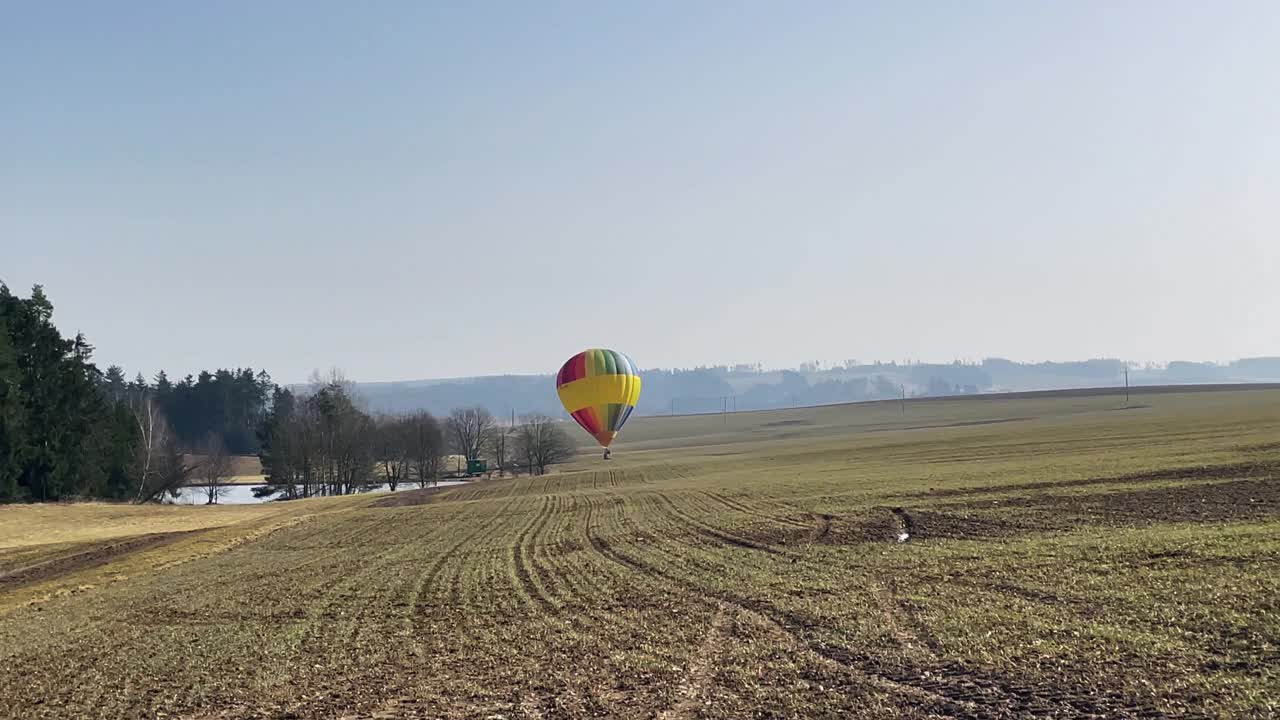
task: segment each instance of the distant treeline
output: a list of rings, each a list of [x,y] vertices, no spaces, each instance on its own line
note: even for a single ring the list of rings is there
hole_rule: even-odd
[[[1115,359],[1097,359],[1073,362],[1022,363],[994,357],[980,362],[926,363],[805,363],[797,370],[766,371],[758,365],[715,366],[680,370],[643,370],[643,389],[637,414],[648,415],[706,413],[727,410],[755,410],[912,397],[931,397],[992,392],[1066,389],[1122,385],[1128,368],[1131,385],[1213,382],[1280,382],[1280,357],[1245,359],[1226,364],[1173,362],[1166,365],[1138,365]],[[551,374],[532,376],[497,376],[449,380],[358,384],[356,391],[376,410],[402,412],[421,410],[440,413],[459,405],[482,405],[497,414],[531,412],[565,417],[555,392]]]
[[[0,284],[0,502],[58,500],[76,496],[153,502],[192,482],[212,486],[227,480],[228,455],[259,454],[268,472],[271,493],[287,497],[354,492],[385,480],[430,482],[439,471],[439,458],[447,452],[490,461],[501,470],[541,472],[573,451],[561,407],[550,375],[490,377],[448,381],[353,384],[337,375],[292,388],[277,387],[268,374],[248,367],[202,372],[173,383],[163,370],[149,383],[139,374],[131,381],[118,365],[99,371],[86,337],[63,338],[52,322],[53,306],[38,285],[25,300]],[[1135,385],[1215,382],[1280,381],[1280,358],[1248,358],[1227,364],[1175,362],[1159,366],[1139,366],[1112,359],[1057,363],[1021,363],[995,358],[975,363],[804,363],[799,370],[767,371],[756,365],[644,371],[639,414],[699,413],[1002,391],[1048,390],[1118,385],[1126,380]]]
[[[102,373],[91,360],[93,349],[83,335],[64,339],[52,322],[53,306],[39,285],[24,300],[0,284],[0,502],[61,500],[76,497],[142,501],[156,501],[209,469],[188,462],[188,452],[225,456],[229,453],[247,454],[257,452],[257,433],[273,383],[266,374],[249,370],[206,372],[172,385],[162,371],[151,385],[139,375],[130,383],[117,365]]]
[[[135,395],[146,394],[153,398],[167,420],[178,443],[184,447],[195,448],[213,436],[232,454],[241,455],[256,454],[259,448],[258,430],[266,413],[274,384],[266,371],[255,372],[252,368],[219,369],[214,372],[202,371],[195,377],[188,375],[176,384],[171,382],[164,371],[159,372],[152,383],[147,383],[139,373],[132,382],[126,382],[123,369],[112,364],[104,373],[103,384],[107,397],[114,402],[123,402]]]
[[[442,423],[426,410],[410,414],[370,416],[359,407],[350,383],[337,374],[314,382],[310,392],[299,396],[289,389],[275,388],[271,410],[261,428],[262,461],[268,484],[254,491],[260,496],[278,495],[289,499],[354,493],[372,484],[387,483],[392,490],[411,481],[424,488],[449,469],[443,466],[446,453],[451,451],[470,460],[490,460],[493,471],[538,474],[571,455],[575,447],[561,424],[541,415],[524,416],[519,424],[502,424],[485,409],[477,407],[453,409]]]
[[[289,498],[352,493],[383,483],[432,483],[443,469],[443,458],[451,451],[472,460],[489,459],[498,472],[540,472],[568,457],[575,449],[563,426],[538,413],[523,414],[519,424],[502,424],[482,407],[453,410],[442,423],[429,413],[371,414],[338,372],[299,390],[278,387],[266,372],[245,368],[198,373],[174,384],[163,370],[149,383],[139,374],[130,382],[119,365],[100,371],[91,359],[93,349],[83,335],[64,339],[52,322],[53,306],[39,285],[24,300],[0,283],[0,502],[93,498],[147,502],[163,500],[187,484],[203,485],[208,502],[215,504],[232,477],[231,455],[258,454],[269,482],[259,493]]]

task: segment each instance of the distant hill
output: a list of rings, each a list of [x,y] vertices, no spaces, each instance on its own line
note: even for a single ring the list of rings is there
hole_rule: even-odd
[[[986,393],[1101,387],[1123,385],[1126,363],[1115,358],[1067,362],[1021,363],[993,357],[979,363],[921,364],[874,363],[824,366],[812,362],[799,369],[766,371],[751,366],[724,366],[677,370],[651,370],[643,372],[643,394],[636,412],[645,415],[719,412],[724,408],[750,410],[898,398],[903,392],[910,398]],[[501,418],[538,411],[554,417],[565,417],[555,392],[552,374],[491,376],[446,380],[358,383],[357,390],[373,412],[405,412],[424,409],[441,416],[457,406],[482,405]],[[1164,385],[1216,383],[1280,382],[1280,357],[1258,357],[1223,364],[1176,361],[1162,365],[1128,366],[1131,385]]]

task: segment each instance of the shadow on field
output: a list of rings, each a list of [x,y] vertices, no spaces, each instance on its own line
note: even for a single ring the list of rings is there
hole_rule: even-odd
[[[369,507],[400,507],[424,505],[434,502],[438,499],[438,495],[451,487],[433,487],[405,490],[394,492],[372,503]]]

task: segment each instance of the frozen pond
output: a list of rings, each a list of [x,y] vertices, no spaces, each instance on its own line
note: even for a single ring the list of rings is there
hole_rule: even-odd
[[[252,504],[265,502],[280,496],[258,498],[253,495],[253,490],[264,485],[231,485],[224,488],[218,499],[218,504]],[[178,498],[167,497],[164,502],[172,504],[205,504],[207,501],[206,486],[188,486],[181,489]],[[427,487],[443,487],[466,484],[466,480],[443,480]],[[357,494],[390,492],[389,485],[384,484],[376,486]],[[417,483],[398,483],[397,492],[418,489]]]

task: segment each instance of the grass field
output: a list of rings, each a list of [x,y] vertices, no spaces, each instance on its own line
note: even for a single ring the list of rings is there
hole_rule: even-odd
[[[1280,390],[1116,395],[960,399],[846,406],[715,416],[632,419],[608,464],[588,453],[549,477],[489,481],[448,489],[229,508],[0,507],[0,715],[8,717],[373,718],[740,717],[1275,717],[1280,702]]]

